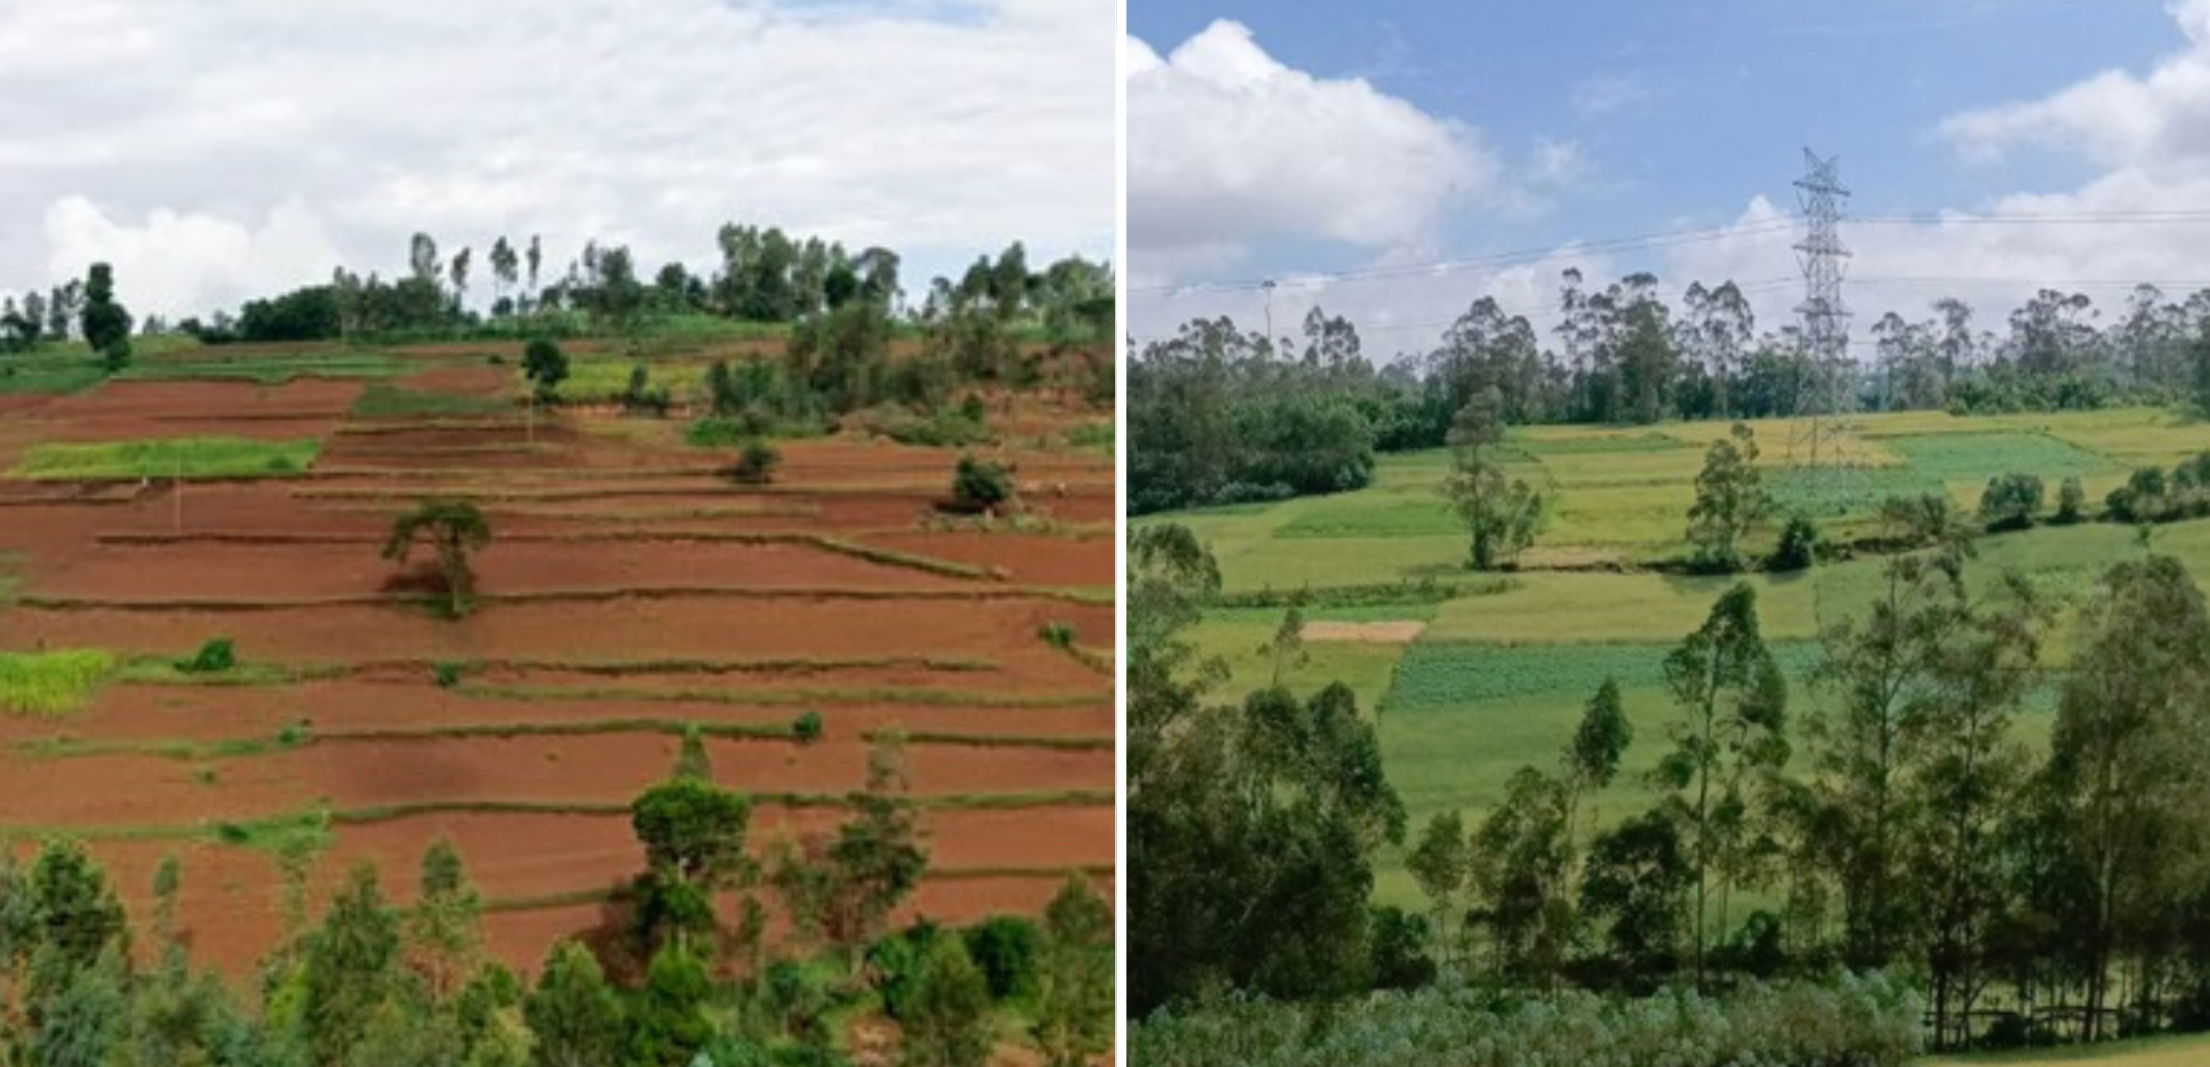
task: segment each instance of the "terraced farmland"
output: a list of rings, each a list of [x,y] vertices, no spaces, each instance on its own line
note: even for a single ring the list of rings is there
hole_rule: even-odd
[[[425,846],[450,837],[487,899],[489,946],[512,966],[534,969],[555,939],[606,929],[611,891],[643,867],[626,804],[669,771],[687,726],[703,735],[718,781],[754,798],[754,845],[833,826],[864,779],[872,740],[903,733],[931,868],[905,913],[953,921],[1040,910],[1071,870],[1113,877],[1112,480],[1110,455],[1068,439],[1095,419],[1039,393],[997,398],[993,420],[1032,505],[1019,524],[940,516],[955,453],[840,437],[786,443],[775,483],[738,488],[714,472],[728,457],[682,444],[682,423],[585,408],[526,420],[514,401],[517,345],[470,344],[372,350],[241,348],[164,354],[91,389],[11,392],[0,418],[0,829],[23,851],[49,833],[87,838],[144,922],[155,868],[167,854],[183,858],[179,923],[196,955],[241,976],[279,938],[282,857],[309,852],[314,908],[358,858],[374,859],[403,902]],[[476,500],[495,530],[478,563],[481,608],[461,622],[442,619],[379,552],[394,516],[433,494]],[[233,641],[237,665],[210,673],[174,664],[217,637]],[[1073,629],[1066,648],[1039,636],[1056,623]],[[814,740],[795,725],[810,712],[824,727]]]
[[[1555,504],[1553,521],[1513,576],[1478,575],[1465,569],[1466,535],[1435,489],[1449,462],[1440,451],[1384,456],[1372,487],[1352,493],[1149,517],[1188,524],[1217,554],[1229,604],[1209,610],[1196,639],[1232,668],[1227,693],[1268,683],[1276,661],[1263,651],[1291,595],[1306,598],[1304,657],[1285,672],[1291,686],[1308,692],[1334,680],[1347,681],[1376,715],[1385,765],[1417,829],[1434,813],[1455,808],[1476,822],[1501,797],[1509,775],[1524,764],[1553,769],[1591,694],[1606,677],[1617,678],[1636,734],[1619,781],[1596,800],[1598,821],[1642,811],[1653,799],[1643,780],[1667,746],[1664,729],[1678,714],[1662,683],[1661,662],[1734,579],[1683,575],[1661,565],[1679,557],[1704,447],[1727,427],[1714,422],[1629,429],[1552,426],[1515,431],[1507,443],[1511,473],[1545,489]],[[1925,412],[1856,416],[1822,427],[1822,465],[1810,469],[1808,427],[1784,422],[1755,423],[1767,484],[1782,509],[1809,512],[1829,537],[1845,540],[1868,531],[1874,509],[1889,494],[1941,492],[1969,516],[1988,478],[2013,471],[2040,475],[2052,495],[2063,478],[2078,477],[2095,506],[2137,466],[2169,466],[2210,446],[2210,425],[2161,410],[2136,410],[1967,418]],[[1789,676],[1796,722],[1824,699],[1804,684],[1826,625],[1861,614],[1877,588],[1881,558],[1861,555],[1792,575],[1753,574],[1762,630]],[[2079,600],[2109,564],[2144,551],[2133,528],[2088,522],[1983,538],[1973,580],[1991,583],[2002,568],[2015,568],[2061,604]],[[2210,520],[2156,526],[2153,550],[2182,558],[2199,582],[2210,578]],[[1382,859],[1377,900],[1424,910],[1424,901],[1396,852]],[[2020,718],[2020,733],[2037,745],[2046,738],[2054,702],[2043,692]],[[2064,667],[2068,626],[2059,624],[2045,661]],[[1766,529],[1750,552],[1769,552],[1774,530]]]

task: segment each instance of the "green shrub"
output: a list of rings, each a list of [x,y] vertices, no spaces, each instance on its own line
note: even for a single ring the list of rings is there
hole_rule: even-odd
[[[726,472],[731,479],[742,484],[767,484],[773,481],[775,469],[780,465],[781,457],[779,450],[763,439],[754,438],[744,445],[733,465]]]
[[[1547,997],[1503,1000],[1480,988],[1428,989],[1323,1005],[1289,1004],[1232,996],[1189,1010],[1165,1009],[1130,1027],[1129,1062],[1166,1067],[1534,1067],[1538,1065],[1585,1064],[1609,1067],[1722,1067],[1755,1064],[1777,1067],[1901,1067],[1919,1054],[1922,1000],[1904,984],[1876,976],[1843,976],[1830,982],[1750,983],[1723,998],[1682,990],[1622,1001],[1576,990]]]
[[[1037,966],[1042,946],[1041,933],[1031,920],[1011,916],[999,916],[986,919],[967,928],[962,935],[969,956],[983,974],[993,1001],[1032,997],[1036,990]]]
[[[793,720],[791,728],[793,734],[800,742],[809,744],[819,739],[823,735],[824,725],[821,715],[816,711],[809,711],[800,714]]]
[[[454,688],[462,679],[465,669],[462,663],[455,661],[439,661],[432,664],[433,679],[439,688]]]
[[[182,673],[212,673],[228,671],[236,665],[232,640],[226,637],[208,639],[193,656],[176,661],[173,666]]]
[[[960,458],[955,468],[952,486],[953,502],[962,509],[978,511],[995,508],[1011,499],[1015,493],[1010,469],[996,461],[981,460],[969,455]]]
[[[936,924],[924,919],[903,930],[880,939],[868,949],[866,956],[875,989],[882,1001],[885,1013],[894,1019],[905,1019],[920,966],[929,949],[944,933]]]
[[[1811,566],[1816,557],[1819,535],[1816,527],[1808,517],[1801,515],[1790,516],[1784,527],[1776,549],[1768,561],[1768,569],[1777,572],[1790,572],[1803,570]]]
[[[1075,633],[1071,624],[1061,621],[1051,621],[1040,628],[1039,635],[1046,643],[1062,651],[1070,649],[1074,643]]]
[[[2041,479],[2035,475],[2012,473],[1990,479],[1980,501],[1978,515],[1989,532],[2003,532],[2027,529],[2034,524],[2043,505],[2044,489]]]
[[[2066,525],[2082,522],[2085,518],[2085,495],[2083,486],[2079,477],[2072,476],[2066,478],[2060,486],[2057,509],[2051,521],[2055,524]]]

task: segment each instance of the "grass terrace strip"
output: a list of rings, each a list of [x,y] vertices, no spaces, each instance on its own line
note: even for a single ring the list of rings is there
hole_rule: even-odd
[[[499,398],[418,390],[379,381],[370,384],[356,399],[350,409],[350,415],[363,418],[406,418],[413,419],[499,415],[512,413],[514,404]]]
[[[764,707],[879,704],[919,706],[957,706],[1011,708],[1051,708],[1089,706],[1112,701],[1111,692],[1034,694],[966,692],[906,687],[775,689],[746,690],[704,689],[657,689],[637,687],[592,687],[473,685],[463,684],[450,691],[466,697],[523,701],[654,701]]]
[[[494,506],[483,509],[487,515],[497,518],[540,518],[595,523],[634,523],[674,520],[704,520],[746,518],[814,518],[822,511],[817,505],[789,504],[736,505],[687,508],[626,509],[616,512],[595,512],[523,505]],[[313,508],[317,513],[374,515],[388,517],[393,513],[393,508],[368,505],[328,505]],[[908,528],[890,528],[866,532],[905,532]]]
[[[251,757],[326,744],[452,740],[476,738],[570,737],[649,733],[680,737],[693,730],[705,737],[754,740],[795,741],[798,734],[789,724],[722,723],[650,718],[623,718],[591,721],[458,724],[412,729],[382,729],[318,731],[303,727],[269,736],[212,740],[162,740],[106,741],[58,737],[17,742],[16,750],[31,758],[52,760],[120,755],[134,755],[190,761]]]
[[[316,808],[306,813],[162,824],[0,825],[0,841],[64,837],[87,841],[203,841],[247,846],[278,833],[306,828],[374,825],[427,816],[456,814],[627,817],[631,806],[625,802],[457,800],[431,801],[341,809]],[[1111,807],[1116,797],[1110,790],[1070,790],[990,794],[954,794],[904,797],[914,809],[926,811],[1016,810],[1034,808]],[[740,792],[755,806],[809,809],[851,807],[860,792]]]
[[[879,729],[862,732],[862,739],[871,742],[894,736],[909,744],[985,748],[1022,748],[1064,751],[1112,751],[1117,743],[1114,737],[1090,737],[1047,735],[1016,735],[938,731],[892,730]]]
[[[113,480],[181,477],[194,479],[287,477],[305,472],[316,459],[321,444],[314,440],[266,441],[224,437],[196,437],[88,443],[43,443],[26,450],[11,473],[30,480]]]
[[[0,652],[0,713],[41,717],[57,717],[73,714],[83,709],[115,669],[115,656],[105,650],[77,649],[36,652]]]
[[[599,590],[557,590],[523,593],[475,593],[474,600],[481,607],[502,604],[602,603],[624,600],[660,600],[694,598],[758,600],[863,601],[971,601],[1010,602],[1029,601],[1103,605],[1111,604],[1111,590],[1001,586],[992,588],[895,590],[842,587],[635,587]],[[275,599],[207,598],[140,600],[24,594],[18,599],[21,606],[53,611],[107,610],[143,612],[187,611],[240,613],[327,608],[402,606],[424,602],[421,596],[404,593],[366,593],[353,595]]]
[[[593,531],[504,534],[498,540],[509,543],[679,543],[684,542],[806,546],[880,565],[912,569],[943,576],[993,581],[1005,578],[1003,569],[977,566],[915,554],[879,548],[828,535],[787,532],[697,531]],[[98,534],[96,543],[120,545],[220,544],[237,545],[381,545],[384,539],[375,535],[228,531],[202,531],[189,533],[129,532]]]
[[[149,359],[136,361],[115,376],[122,381],[241,381],[267,385],[285,384],[300,379],[366,379],[394,377],[416,368],[381,352],[361,351],[312,356],[289,354],[220,357]]]

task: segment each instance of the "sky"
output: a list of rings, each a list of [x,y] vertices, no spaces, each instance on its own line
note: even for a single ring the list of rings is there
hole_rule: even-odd
[[[409,235],[426,230],[450,253],[471,245],[480,265],[495,237],[542,234],[551,274],[592,238],[631,245],[645,271],[673,259],[704,268],[716,261],[714,231],[730,220],[899,250],[908,294],[1019,238],[1036,264],[1070,254],[1109,259],[1114,250],[1117,9],[1113,0],[590,0],[391,3],[386,0],[0,0],[0,293],[50,287],[102,259],[114,263],[119,298],[136,313],[180,318],[329,278],[332,268],[403,272]]]
[[[2087,292],[2112,316],[2135,281],[2183,292],[2210,279],[2210,0],[1931,0],[1462,3],[1379,0],[1352,6],[1296,0],[1130,0],[1127,77],[1130,334],[1140,342],[1168,336],[1188,318],[1225,314],[1260,329],[1270,294],[1276,333],[1287,335],[1313,304],[1355,321],[1371,356],[1425,350],[1471,301],[1486,294],[1546,327],[1562,269],[1575,265],[1599,285],[1638,269],[1656,273],[1670,298],[1693,281],[1744,285],[1765,329],[1789,321],[1803,291],[1791,244],[1801,237],[1795,188],[1806,146],[1836,157],[1848,197],[1841,236],[1853,253],[1844,290],[1859,345],[1885,310],[1923,319],[1934,297],[1953,294],[1975,305],[1979,327],[2000,329],[2010,309],[2044,284]],[[1639,245],[1619,239],[1680,231],[1706,231]],[[2194,212],[2149,223],[2141,212]]]

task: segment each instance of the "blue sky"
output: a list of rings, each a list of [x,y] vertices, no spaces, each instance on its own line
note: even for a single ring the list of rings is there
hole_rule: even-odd
[[[1163,84],[1144,94],[1144,63],[1131,64],[1131,274],[1137,287],[1220,279],[1244,279],[1447,259],[1741,220],[1759,195],[1789,213],[1802,145],[1840,155],[1855,212],[2099,209],[2139,202],[2108,187],[2121,178],[2156,184],[2159,205],[2210,207],[2199,195],[2210,139],[2178,136],[2210,106],[2184,77],[2157,94],[2160,65],[2188,75],[2210,50],[2184,32],[2191,17],[2210,25],[2210,5],[2172,6],[2152,0],[1878,0],[1817,4],[1786,0],[1713,0],[1668,4],[1557,0],[1540,4],[1379,2],[1355,5],[1207,0],[1130,0],[1130,37],[1172,66],[1176,49],[1224,19],[1248,31],[1248,43],[1290,73],[1337,87],[1355,78],[1450,130],[1475,154],[1476,192],[1439,196],[1419,222],[1367,241],[1280,221],[1247,225],[1197,251],[1145,221],[1162,217],[1195,230],[1220,211],[1154,209],[1158,190],[1200,184],[1207,176],[1189,166],[1152,158],[1167,170],[1145,182],[1145,148],[1183,160],[1193,155],[1187,133],[1147,139],[1147,124],[1175,122],[1190,110]],[[1932,262],[2004,265],[2006,276],[2101,278],[2115,270],[2194,279],[2210,271],[2082,250],[2080,236],[1970,238],[1968,248],[1940,249],[1948,234],[1911,234],[1889,225],[1880,233],[1844,231],[1863,246],[1857,269],[1901,276],[1905,246],[1924,246]],[[1402,285],[1342,287],[1326,302],[1376,320],[1445,320],[1474,293],[1478,279],[1458,274],[1447,299]],[[1597,274],[1647,267],[1664,274],[1732,268],[1770,278],[1794,272],[1781,236],[1726,256],[1648,251],[1605,258]],[[1137,292],[1130,305],[1138,339],[1197,313],[1248,314],[1249,294],[1173,300]],[[2158,133],[2116,146],[2099,142],[2096,127],[2124,124],[2059,99],[2077,87],[2086,104],[2154,115]],[[1914,305],[1928,294],[1870,287],[1852,296],[1861,313]],[[1344,201],[1366,195],[1357,180],[1332,189],[1313,178],[1306,199]],[[1403,169],[1379,141],[1362,147],[1376,176]],[[2010,291],[1987,284],[1983,326],[1998,321]],[[1522,302],[1537,301],[1556,271],[1544,270],[1537,286],[1503,280]],[[1290,153],[1274,173],[1301,172],[1318,145]],[[1956,122],[1975,113],[2008,119],[1973,133]],[[1233,179],[1223,202],[1249,201],[1252,187]],[[1774,315],[1797,294],[1774,291]],[[1400,331],[1404,345],[1420,341],[1418,328]]]

